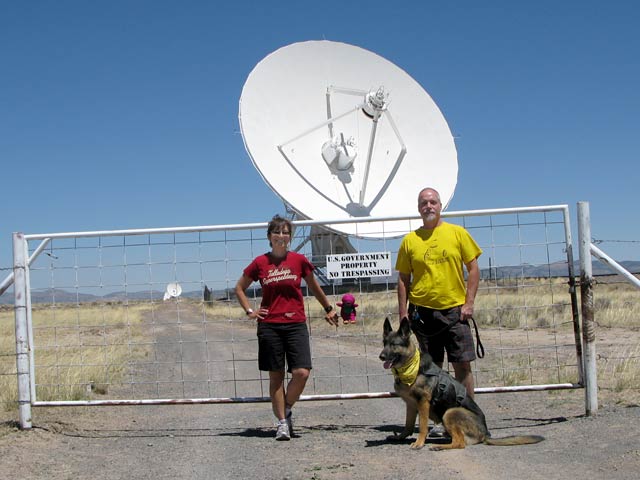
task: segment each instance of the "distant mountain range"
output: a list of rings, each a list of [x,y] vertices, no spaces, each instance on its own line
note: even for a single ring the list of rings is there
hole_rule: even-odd
[[[165,292],[155,290],[149,291],[127,292],[122,291],[110,293],[103,296],[71,292],[60,289],[47,289],[45,290],[34,290],[31,297],[32,303],[85,303],[110,301],[115,302],[121,302],[126,300],[141,301],[147,300],[162,301]],[[531,278],[540,278],[566,276],[567,272],[567,266],[566,261],[542,265],[526,265],[495,267],[490,269],[481,269],[481,275],[482,279],[506,279],[522,277]],[[594,276],[615,275],[614,271],[606,265],[594,259],[592,270]],[[624,261],[619,263],[632,274],[640,274],[640,261]],[[0,305],[13,304],[13,291],[10,287],[0,298]],[[183,298],[202,299],[204,293],[201,289],[182,293]],[[222,300],[229,298],[230,292],[222,290],[211,292],[211,299]],[[575,275],[579,275],[579,261],[574,264]]]
[[[121,302],[126,300],[141,301],[149,300],[158,301],[162,301],[164,296],[164,292],[155,290],[151,291],[125,292],[123,291],[110,293],[103,296],[88,294],[71,292],[60,289],[48,289],[44,290],[36,290],[32,292],[31,299],[32,303],[72,303],[111,302]],[[9,288],[0,298],[0,304],[13,304],[13,291]],[[199,299],[203,297],[201,291],[182,292],[182,297]]]
[[[529,265],[507,266],[481,270],[481,276],[483,279],[492,278],[512,278],[523,277],[532,278],[551,277],[566,276],[567,272],[567,262],[556,262],[556,263],[540,265]],[[592,263],[592,274],[595,276],[614,275],[617,273],[606,265],[598,260],[594,259]],[[633,274],[640,274],[640,261],[624,261],[619,263],[628,271]],[[579,268],[579,261],[575,261],[574,266],[576,276],[580,274]]]

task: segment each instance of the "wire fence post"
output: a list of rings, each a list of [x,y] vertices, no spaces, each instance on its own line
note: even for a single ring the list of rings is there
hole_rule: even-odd
[[[29,344],[27,318],[27,267],[25,241],[23,233],[13,233],[14,274],[14,300],[15,322],[16,360],[18,387],[19,424],[22,429],[28,429],[32,428],[31,399],[30,390],[31,386],[30,375]]]
[[[573,241],[570,226],[571,223],[568,206],[563,211],[563,217],[565,229],[566,247],[567,260],[569,279],[569,292],[571,300],[571,305],[575,345],[578,362],[578,369],[579,383],[583,386],[585,382],[584,375],[584,361],[582,347],[580,325],[580,316],[577,297],[575,272],[574,267]]]
[[[597,412],[598,408],[597,388],[596,341],[596,328],[594,316],[593,283],[591,253],[591,240],[589,202],[578,202],[579,253],[581,270],[581,278],[580,282],[581,290],[582,329],[584,350],[585,394],[585,407],[587,416]]]

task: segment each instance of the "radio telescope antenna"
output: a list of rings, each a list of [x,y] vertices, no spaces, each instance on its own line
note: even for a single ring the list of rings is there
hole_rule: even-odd
[[[437,188],[445,208],[452,198],[457,180],[457,155],[453,138],[442,113],[426,91],[402,69],[376,54],[361,48],[343,43],[327,41],[308,41],[285,46],[270,54],[257,64],[246,80],[240,100],[239,120],[245,146],[254,165],[270,188],[303,219],[342,219],[371,216],[379,217],[413,215],[417,212],[418,191],[427,186]],[[383,237],[382,226],[372,223],[330,225],[331,230],[345,234],[366,237]],[[387,222],[385,226],[387,234],[395,228]]]
[[[174,283],[169,283],[166,288],[165,292],[163,296],[163,300],[167,300],[171,298],[176,298],[180,296],[182,292],[182,288],[179,283],[178,283],[172,282]]]

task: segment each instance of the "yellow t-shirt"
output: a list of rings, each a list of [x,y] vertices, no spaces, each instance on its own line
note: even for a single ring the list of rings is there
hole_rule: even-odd
[[[421,227],[417,230],[406,235],[403,239],[399,248],[396,264],[396,268],[400,273],[413,275],[409,295],[409,301],[416,305],[439,310],[450,308],[465,304],[466,286],[464,277],[463,266],[479,256],[483,252],[471,236],[463,227],[444,222],[435,228],[430,230]]]

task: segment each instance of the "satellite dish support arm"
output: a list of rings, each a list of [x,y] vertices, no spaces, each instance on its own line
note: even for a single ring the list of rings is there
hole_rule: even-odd
[[[407,152],[407,147],[403,140],[390,112],[386,109],[385,114],[401,146],[401,150],[390,174],[377,195],[367,207],[370,211],[378,203],[394,178]],[[362,205],[362,198],[361,203]]]

